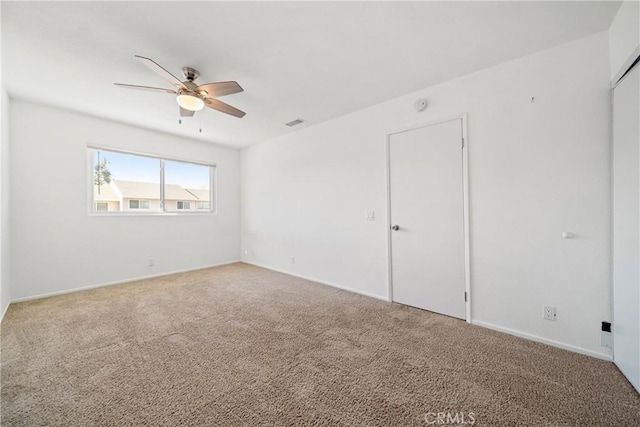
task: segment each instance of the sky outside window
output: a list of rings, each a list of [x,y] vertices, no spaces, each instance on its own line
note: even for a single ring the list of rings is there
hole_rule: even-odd
[[[160,160],[142,156],[113,152],[108,152],[96,150],[93,154],[93,164],[95,165],[105,159],[108,161],[108,169],[111,173],[111,178],[115,180],[146,182],[160,183]],[[208,189],[210,185],[210,167],[188,163],[165,160],[165,184],[176,184],[185,188]]]
[[[95,165],[106,159],[108,163],[107,167],[111,174],[111,178],[115,180],[160,183],[160,160],[152,158],[113,152],[107,152],[96,150],[93,154],[93,164]]]
[[[210,182],[210,167],[188,163],[165,160],[165,184],[176,184],[182,186],[183,188],[204,189],[208,189]]]

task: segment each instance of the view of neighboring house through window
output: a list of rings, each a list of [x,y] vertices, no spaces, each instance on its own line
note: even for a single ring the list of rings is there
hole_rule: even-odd
[[[93,186],[92,205],[94,212],[124,212],[147,213],[176,212],[184,213],[193,212],[213,212],[213,206],[212,181],[213,183],[214,166],[116,151],[93,148],[89,148],[92,160],[91,177]]]
[[[129,200],[129,209],[149,209],[150,203],[149,205],[149,200]]]
[[[197,164],[168,160],[164,160],[165,194],[165,211],[196,211],[195,207],[197,202],[209,202],[210,198],[211,167]]]

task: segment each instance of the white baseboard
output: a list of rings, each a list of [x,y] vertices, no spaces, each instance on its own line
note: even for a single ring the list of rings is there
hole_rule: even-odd
[[[482,321],[472,320],[472,324],[522,338],[532,341],[541,343],[566,350],[577,353],[589,356],[608,361],[613,361],[613,357],[611,355],[600,353],[590,350],[541,337],[516,330],[496,325]]]
[[[11,303],[11,300],[6,306],[2,312],[0,316],[0,324],[4,318],[5,315],[8,310],[9,307]]]
[[[244,260],[241,261],[241,262],[252,265],[269,270],[285,274],[307,280],[339,289],[362,295],[373,298],[389,302],[389,298],[378,295],[364,291],[359,290],[349,287],[307,276],[297,274],[287,271],[274,268],[264,265]]]
[[[241,262],[240,260],[235,260],[226,262],[203,266],[179,270],[157,274],[131,278],[110,282],[80,287],[59,291],[18,298],[11,300],[11,303],[15,303],[22,302],[44,298],[71,293],[76,292],[93,289],[127,283],[142,280],[166,276],[216,267]]]

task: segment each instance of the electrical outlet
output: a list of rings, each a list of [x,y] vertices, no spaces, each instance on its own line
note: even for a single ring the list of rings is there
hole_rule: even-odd
[[[602,347],[613,348],[612,343],[612,333],[603,331],[601,331],[600,334],[600,344]]]
[[[245,256],[246,254],[247,256],[249,252],[246,248],[244,251]]]
[[[612,323],[607,321],[602,321],[601,325],[600,340],[600,344],[602,347],[613,348]]]
[[[148,266],[153,267],[157,264],[155,264],[155,259],[152,257],[150,257],[148,261]]]
[[[366,216],[366,220],[369,221],[375,221],[375,211],[367,211]]]
[[[556,320],[556,307],[548,306],[543,306],[543,319],[554,321]]]

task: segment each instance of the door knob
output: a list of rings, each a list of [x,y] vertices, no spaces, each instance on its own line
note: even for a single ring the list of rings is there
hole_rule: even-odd
[[[394,225],[390,228],[394,231],[398,231],[400,229],[399,225],[395,224],[397,225]]]

